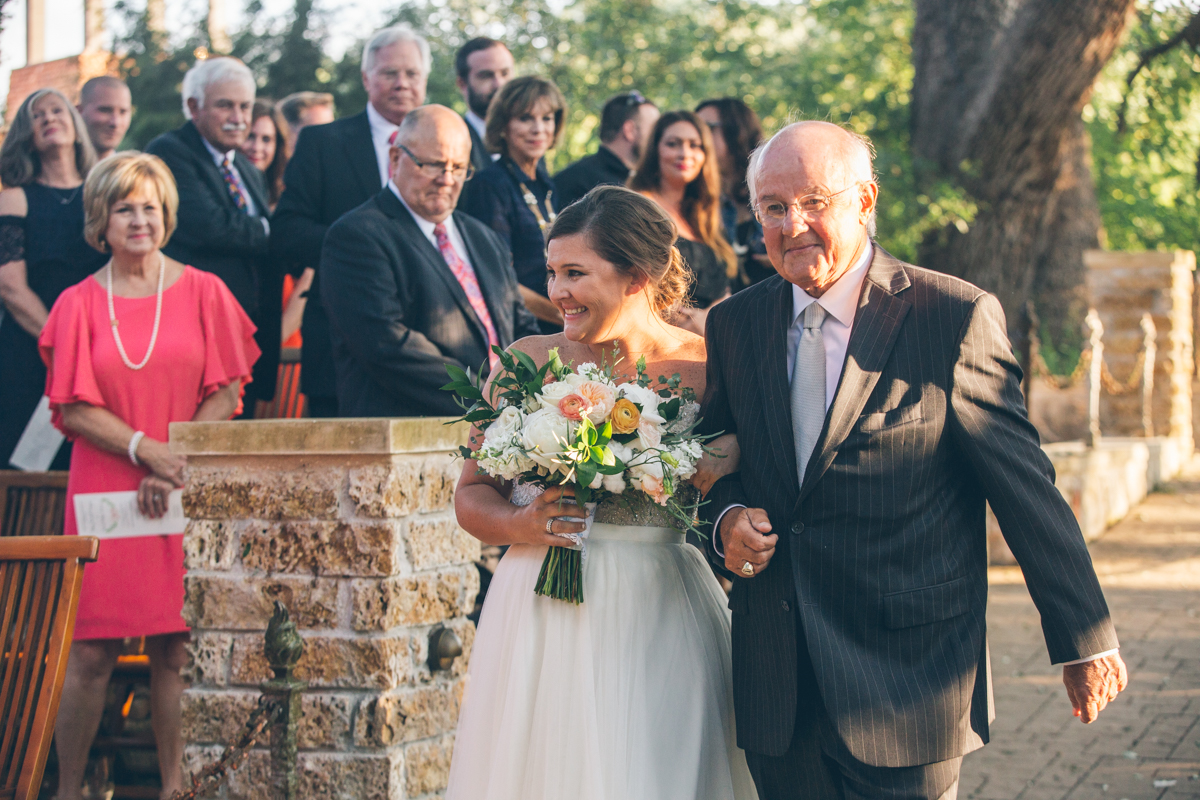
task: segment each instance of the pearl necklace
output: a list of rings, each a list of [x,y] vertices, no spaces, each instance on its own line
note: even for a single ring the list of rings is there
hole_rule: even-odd
[[[139,370],[146,366],[154,349],[160,325],[163,295],[165,270],[165,258],[160,251],[159,273],[157,288],[156,310],[151,338],[144,358],[140,363],[134,364],[127,354],[122,342],[117,328],[118,324],[115,313],[112,283],[112,273],[113,267],[111,259],[106,271],[107,300],[109,317],[113,337],[121,359],[128,368],[134,370]]]

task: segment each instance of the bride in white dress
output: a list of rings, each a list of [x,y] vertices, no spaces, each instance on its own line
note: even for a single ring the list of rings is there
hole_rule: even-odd
[[[547,548],[571,543],[546,532],[551,518],[585,513],[558,502],[563,490],[511,485],[477,473],[474,461],[467,461],[456,492],[456,514],[461,525],[486,544],[510,545],[491,581],[473,648],[446,797],[450,800],[752,800],[757,797],[742,751],[736,747],[731,684],[730,618],[724,593],[700,552],[686,543],[669,513],[645,499],[602,501],[587,541],[582,605],[535,595],[534,588]],[[512,345],[542,364],[555,346],[565,363],[609,362],[615,344],[624,360],[617,367],[618,375],[631,376],[638,358],[645,356],[647,376],[678,375],[701,396],[704,388],[704,340],[663,320],[689,287],[670,219],[654,202],[622,188],[604,186],[560,214],[548,236],[549,297],[564,315],[564,334],[526,338]],[[706,458],[696,481],[706,486],[734,466],[729,459]],[[554,533],[581,532],[584,525],[560,519],[551,523]]]

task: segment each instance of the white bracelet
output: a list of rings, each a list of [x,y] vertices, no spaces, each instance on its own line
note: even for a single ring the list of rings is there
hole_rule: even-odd
[[[128,446],[128,453],[130,460],[134,466],[140,466],[140,463],[136,455],[137,446],[145,436],[144,432],[139,430],[132,435]]]

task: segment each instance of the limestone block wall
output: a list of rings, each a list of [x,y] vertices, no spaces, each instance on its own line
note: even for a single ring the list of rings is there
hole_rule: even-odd
[[[185,536],[185,619],[192,628],[188,688],[183,698],[185,768],[190,773],[217,756],[257,703],[260,682],[272,676],[262,654],[263,635],[275,599],[286,604],[305,641],[305,653],[297,666],[298,677],[309,682],[299,730],[301,797],[405,800],[439,796],[445,784],[474,625],[466,618],[478,590],[479,543],[456,525],[452,507],[453,489],[462,465],[449,455],[466,438],[466,429],[435,419],[375,420],[281,420],[171,425],[171,450],[189,457],[183,507],[190,520]],[[233,776],[222,798],[263,798],[268,754],[259,748]],[[465,651],[450,671],[431,672],[427,665],[429,633],[439,623],[457,632]]]
[[[1157,330],[1157,353],[1152,410],[1155,434],[1185,443],[1189,456],[1192,448],[1193,308],[1195,257],[1192,251],[1122,253],[1095,251],[1085,252],[1089,294],[1104,326],[1105,360],[1117,381],[1125,381],[1135,366],[1144,339],[1140,324],[1142,313],[1150,311]],[[1101,397],[1101,432],[1107,436],[1141,436],[1143,430],[1140,388],[1124,396],[1113,396],[1104,391]]]

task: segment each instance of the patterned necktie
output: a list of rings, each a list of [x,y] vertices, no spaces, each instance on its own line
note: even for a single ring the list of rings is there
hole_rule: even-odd
[[[790,389],[790,406],[799,480],[802,486],[808,463],[820,434],[825,419],[826,382],[825,346],[821,327],[826,315],[825,310],[815,301],[806,307],[802,315],[803,329],[796,352]]]
[[[245,197],[234,175],[232,164],[232,158],[227,154],[222,161],[221,165],[221,169],[224,180],[228,190],[234,201],[237,208],[244,213],[248,212],[248,205]]]
[[[475,273],[471,266],[460,258],[449,239],[445,223],[438,223],[434,229],[436,241],[442,256],[466,295],[471,306],[487,331],[490,368],[494,369],[500,357],[490,349],[500,344],[496,330]]]

